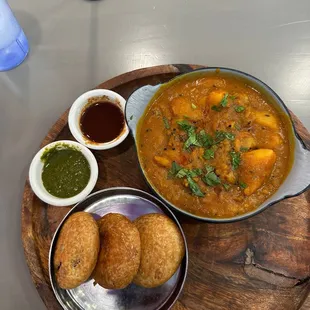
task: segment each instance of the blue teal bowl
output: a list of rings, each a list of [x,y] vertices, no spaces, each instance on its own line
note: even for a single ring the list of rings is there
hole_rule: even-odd
[[[233,69],[217,67],[209,67],[192,71],[188,73],[180,75],[168,82],[170,84],[176,82],[180,79],[194,75],[211,75],[216,74],[224,77],[231,76],[241,80],[258,90],[280,113],[287,116],[291,129],[292,142],[291,144],[294,149],[291,151],[294,157],[291,170],[282,184],[276,192],[263,203],[255,209],[245,214],[227,218],[212,218],[199,216],[188,212],[182,209],[165,199],[156,188],[151,183],[148,179],[141,165],[140,157],[139,160],[140,166],[146,181],[155,194],[167,204],[171,208],[193,218],[204,221],[211,222],[222,223],[233,222],[245,219],[255,215],[259,213],[282,200],[299,195],[310,188],[310,151],[306,146],[298,134],[295,128],[288,109],[281,99],[268,85],[256,78],[246,73]],[[137,141],[137,130],[139,121],[143,116],[146,109],[153,97],[158,94],[167,83],[154,86],[148,85],[144,86],[133,92],[127,101],[125,112],[126,121],[132,135],[136,143],[136,147],[138,150]]]

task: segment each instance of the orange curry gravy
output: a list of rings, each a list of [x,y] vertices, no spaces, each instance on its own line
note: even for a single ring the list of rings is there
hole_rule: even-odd
[[[160,194],[177,207],[199,216],[216,218],[231,217],[249,212],[257,207],[277,190],[287,175],[292,164],[290,129],[287,117],[266,102],[262,95],[243,81],[230,76],[225,77],[217,74],[209,75],[201,74],[177,79],[160,89],[147,108],[139,124],[138,133],[138,155],[147,178]]]

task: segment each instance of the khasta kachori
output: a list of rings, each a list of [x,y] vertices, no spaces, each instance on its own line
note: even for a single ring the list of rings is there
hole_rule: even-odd
[[[78,286],[88,279],[91,275],[96,265],[98,255],[100,246],[99,231],[98,226],[91,214],[84,212],[78,212],[71,215],[65,222],[61,230],[56,245],[54,257],[54,268],[58,285],[64,289],[70,289]]]
[[[164,215],[155,213],[156,214],[147,214],[140,217],[133,222],[139,230],[141,241],[141,260],[138,272],[134,279],[134,283],[140,286],[152,288],[161,285],[170,279],[180,265],[185,253],[185,250],[183,238],[176,224],[169,218]]]
[[[119,214],[111,213],[105,216],[98,222],[101,240],[101,247],[96,267],[94,273],[94,281],[106,289],[121,289],[127,287],[132,281],[138,270],[140,263],[140,255],[141,251],[139,231],[131,221],[123,215]]]
[[[108,213],[96,222],[88,212],[79,212],[71,214],[61,228],[54,256],[54,270],[58,285],[64,289],[74,288],[93,277],[94,285],[99,285],[107,289],[122,289],[133,283],[142,287],[151,288],[162,285],[172,277],[180,265],[185,254],[185,247],[182,235],[178,227],[170,218],[163,214],[153,213],[140,216],[133,222],[123,215],[115,213]]]

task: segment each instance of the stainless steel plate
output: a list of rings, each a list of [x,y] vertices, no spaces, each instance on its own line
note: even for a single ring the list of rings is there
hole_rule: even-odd
[[[188,252],[185,237],[181,227],[179,223],[171,211],[159,200],[153,196],[140,190],[129,188],[112,188],[99,191],[89,196],[83,201],[77,204],[66,216],[57,229],[51,244],[49,259],[49,265],[50,279],[52,287],[58,301],[64,309],[83,309],[87,310],[91,309],[110,310],[118,309],[127,310],[141,310],[170,309],[178,297],[184,284],[187,272],[188,262]],[[181,265],[177,271],[168,282],[159,287],[150,289],[140,287],[133,284],[122,290],[110,290],[102,288],[98,285],[94,286],[92,278],[75,289],[67,290],[60,289],[57,284],[54,275],[52,260],[56,243],[60,229],[69,215],[79,211],[85,211],[93,214],[94,218],[98,219],[102,216],[109,213],[119,213],[124,215],[133,220],[141,215],[151,213],[162,213],[170,217],[178,226],[183,236],[186,249],[186,253]]]

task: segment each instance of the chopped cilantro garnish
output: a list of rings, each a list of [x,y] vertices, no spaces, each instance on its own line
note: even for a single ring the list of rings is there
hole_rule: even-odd
[[[187,180],[190,188],[193,194],[199,197],[203,197],[204,195],[198,185],[191,177],[187,177]]]
[[[226,191],[229,190],[230,186],[229,184],[224,183],[222,184],[224,188]]]
[[[225,141],[225,132],[221,131],[216,131],[215,134],[215,143],[219,143],[223,141],[224,139]]]
[[[221,131],[216,131],[215,134],[215,142],[216,144],[221,142],[226,139],[230,140],[234,140],[235,139],[235,135],[233,133]]]
[[[194,178],[195,177],[202,175],[202,170],[197,168],[192,170],[186,169],[187,168],[182,168],[181,171],[180,169],[176,175],[177,178],[190,177]]]
[[[177,121],[177,123],[180,127],[182,130],[187,131],[191,128],[195,127],[193,125],[188,122],[190,121],[184,120],[180,120],[182,121]]]
[[[168,119],[165,117],[163,117],[163,119],[164,125],[166,129],[170,129],[170,125]]]
[[[198,176],[202,175],[203,172],[202,169],[198,168],[194,168],[196,169],[193,169],[191,173],[195,174],[195,176],[192,175],[192,177]]]
[[[186,176],[187,176],[188,170],[184,168],[183,168],[179,170],[176,175],[177,178],[182,178]]]
[[[192,145],[197,146],[201,146],[201,145],[197,137],[197,135],[194,131],[192,132],[188,132],[188,138],[185,142],[184,144],[184,148],[187,149]]]
[[[242,152],[246,152],[250,149],[247,147],[240,147],[240,151]]]
[[[188,122],[187,120],[182,120],[184,121],[178,121],[177,123],[181,128],[183,130],[187,132],[188,137],[184,144],[184,148],[187,149],[192,145],[197,146],[202,146],[200,142],[196,133],[195,132],[195,127]]]
[[[239,186],[243,189],[247,188],[247,184],[246,184],[243,182],[239,182]]]
[[[235,135],[233,133],[227,132],[225,134],[225,138],[229,140],[233,140],[232,141],[235,139]]]
[[[226,107],[228,102],[228,93],[226,93],[222,99],[220,103],[220,104],[222,107]]]
[[[203,174],[203,173],[202,169],[196,168],[192,170],[185,168],[180,167],[179,165],[174,162],[173,161],[172,167],[170,171],[171,175],[175,176],[177,178],[191,177],[194,178],[199,176]]]
[[[213,159],[215,154],[214,155],[214,151],[211,149],[206,149],[204,153],[203,158],[207,160]]]
[[[215,186],[221,183],[221,181],[219,177],[213,172],[211,172],[207,173],[204,177],[202,177],[203,182],[210,186]]]
[[[241,160],[240,153],[238,152],[233,152],[235,151],[231,152],[230,153],[232,165],[232,169],[235,170],[238,168],[241,162]]]
[[[198,135],[198,139],[200,143],[203,147],[209,147],[213,145],[213,139],[210,135],[205,132],[205,130],[201,130]]]
[[[222,110],[222,107],[217,105],[214,105],[210,108],[213,110],[219,112]]]
[[[206,165],[205,168],[207,173],[209,173],[215,170],[214,169],[212,166],[208,165]]]
[[[202,177],[203,182],[210,186],[214,186],[220,184],[221,182],[220,178],[216,175],[214,171],[214,167],[210,166],[211,165],[207,165],[206,164],[205,169],[207,173],[207,174]]]
[[[234,108],[237,113],[240,113],[244,111],[245,109],[245,107],[241,106],[235,106],[235,108]]]
[[[183,168],[179,165],[174,161],[173,160],[171,168],[168,173],[169,178],[170,177],[173,177],[177,175],[177,173]]]
[[[201,130],[198,134],[195,132],[196,128],[191,123],[186,120],[181,120],[183,121],[178,121],[177,123],[180,127],[182,130],[186,131],[187,135],[187,138],[184,144],[184,148],[187,149],[191,146],[193,146],[209,148],[215,144],[217,144],[223,141],[224,139],[233,140],[235,139],[235,134],[231,133],[232,132],[216,131],[215,133],[215,137],[213,140],[212,136],[206,133],[205,130]],[[214,149],[211,151],[209,151],[209,155],[213,152],[213,159],[214,157]]]
[[[219,104],[217,105],[212,106],[211,109],[215,111],[220,112],[223,108],[227,106],[228,102],[228,96],[229,96],[227,92],[223,97]]]
[[[193,179],[194,178],[202,175],[203,173],[202,169],[197,168],[192,170],[187,169],[180,166],[175,162],[173,162],[170,170],[168,175],[173,177],[182,178],[186,177],[187,180],[190,188],[193,194],[200,197],[203,197],[204,195],[200,189],[198,185]]]

